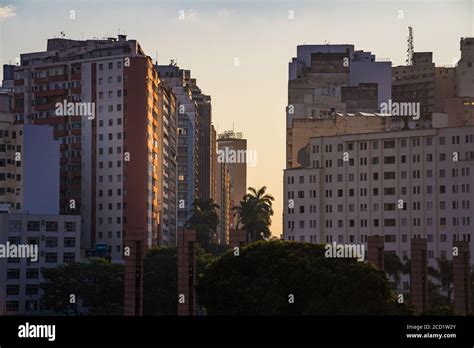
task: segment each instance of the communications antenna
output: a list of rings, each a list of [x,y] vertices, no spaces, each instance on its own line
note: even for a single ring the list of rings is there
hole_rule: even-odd
[[[413,61],[414,45],[414,40],[413,29],[411,26],[407,28],[409,32],[407,40],[407,57],[406,62],[409,66],[413,65]]]

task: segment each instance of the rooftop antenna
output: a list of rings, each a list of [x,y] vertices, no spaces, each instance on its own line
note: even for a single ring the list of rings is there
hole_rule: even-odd
[[[413,65],[414,44],[414,38],[413,29],[410,25],[408,28],[409,35],[408,33],[407,44],[407,57],[406,62],[409,66]]]

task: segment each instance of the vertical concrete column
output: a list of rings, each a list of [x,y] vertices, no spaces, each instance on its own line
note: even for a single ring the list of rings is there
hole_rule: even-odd
[[[229,236],[229,246],[232,248],[239,247],[239,248],[244,246],[247,242],[247,235],[246,230],[242,229],[230,229]]]
[[[143,229],[130,229],[126,231],[125,237],[124,248],[129,248],[129,255],[127,256],[128,252],[124,257],[125,261],[124,290],[124,315],[139,316],[143,315],[143,261],[146,251],[146,247],[143,238]]]
[[[177,312],[179,316],[191,316],[196,314],[195,306],[196,306],[195,282],[196,278],[196,242],[197,238],[195,230],[185,229],[181,229],[177,231],[178,245],[178,272],[177,276],[178,282],[178,308]]]
[[[426,310],[428,301],[427,282],[427,267],[428,263],[427,256],[427,239],[411,239],[411,264],[410,285],[411,301],[418,313],[420,313]]]
[[[368,258],[368,262],[372,263],[374,266],[380,270],[384,270],[384,236],[368,236],[368,244],[367,242],[368,249],[367,254]]]
[[[460,315],[465,315],[470,313],[471,306],[470,295],[470,257],[469,242],[465,241],[454,241],[453,244],[453,255],[453,275],[454,297],[454,306],[455,314]]]

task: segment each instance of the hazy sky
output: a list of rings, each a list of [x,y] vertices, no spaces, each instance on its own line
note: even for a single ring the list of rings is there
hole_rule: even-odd
[[[13,63],[20,53],[46,50],[47,38],[59,37],[62,31],[71,39],[116,36],[119,32],[139,41],[146,53],[163,65],[175,58],[181,68],[190,69],[204,93],[212,95],[213,122],[219,132],[235,127],[235,131],[241,131],[248,140],[248,148],[257,151],[257,166],[248,168],[248,186],[259,187],[265,185],[276,198],[272,232],[277,236],[281,233],[282,195],[282,179],[285,162],[285,106],[287,102],[288,62],[296,53],[296,46],[300,44],[343,43],[355,45],[356,49],[371,51],[379,58],[390,58],[395,65],[405,64],[407,27],[413,25],[415,51],[433,51],[436,65],[451,65],[459,56],[459,41],[461,37],[474,36],[474,0],[418,1],[336,1],[247,1],[150,1],[74,1],[60,0],[8,1],[0,0],[0,63]],[[70,19],[71,11],[75,11],[75,19]],[[290,10],[295,16],[290,19]],[[237,58],[239,66],[234,66]]]

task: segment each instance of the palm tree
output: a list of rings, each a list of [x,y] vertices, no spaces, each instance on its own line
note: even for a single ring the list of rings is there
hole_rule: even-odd
[[[199,245],[203,248],[207,248],[211,243],[213,236],[216,232],[219,221],[217,210],[220,207],[214,203],[212,199],[196,199],[193,203],[192,215],[186,224],[186,227],[191,228],[196,230],[197,236],[197,241]]]
[[[384,270],[388,275],[392,276],[398,288],[400,284],[400,274],[403,273],[404,267],[404,265],[398,256],[395,252],[388,251],[384,251]]]
[[[437,258],[438,270],[432,267],[428,267],[428,274],[432,277],[438,280],[441,285],[442,289],[447,291],[447,297],[449,302],[451,302],[451,297],[453,290],[453,268],[452,261],[448,260],[445,258]]]
[[[402,273],[406,275],[407,274],[411,274],[411,261],[408,257],[404,256],[403,259],[403,266],[401,270]]]
[[[249,192],[245,195],[240,203],[240,205],[234,208],[238,215],[237,229],[241,225],[243,225],[248,234],[248,242],[252,242],[269,237],[271,233],[269,227],[271,224],[271,217],[273,214],[272,204],[274,200],[273,196],[265,193],[267,188],[264,186],[257,190],[252,187],[247,188]]]

